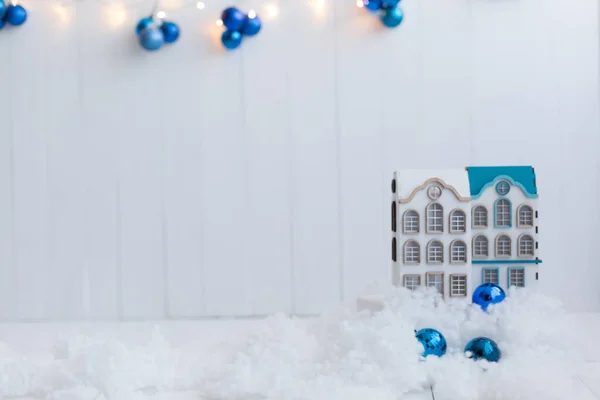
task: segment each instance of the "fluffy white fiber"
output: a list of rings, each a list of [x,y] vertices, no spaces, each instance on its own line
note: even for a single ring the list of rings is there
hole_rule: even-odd
[[[107,337],[78,337],[57,344],[55,353],[47,358],[26,359],[0,345],[0,398],[27,395],[49,400],[134,400],[151,398],[154,393],[165,391],[193,391],[196,398],[212,399],[345,400],[396,400],[406,393],[427,390],[433,384],[436,400],[568,399],[585,362],[571,349],[575,335],[564,323],[562,307],[553,299],[524,290],[511,290],[507,299],[486,313],[463,301],[443,302],[431,291],[411,292],[396,288],[387,297],[384,310],[374,315],[343,308],[311,320],[276,316],[267,319],[249,335],[231,343],[224,343],[208,354],[173,349],[157,331],[148,345],[132,348]],[[503,354],[499,363],[475,362],[465,358],[463,349],[468,340],[478,336],[486,336],[496,340]],[[442,358],[429,357],[425,360],[420,359],[421,346],[414,337],[414,329],[429,327],[441,330],[448,342],[448,353]]]

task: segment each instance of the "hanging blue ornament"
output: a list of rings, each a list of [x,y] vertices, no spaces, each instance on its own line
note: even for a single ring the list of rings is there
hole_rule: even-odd
[[[366,8],[372,11],[375,11],[381,9],[382,5],[382,0],[363,0],[363,3]]]
[[[445,337],[438,331],[434,329],[430,328],[425,328],[420,330],[415,334],[418,341],[422,344],[424,348],[423,357],[427,357],[429,355],[434,355],[440,357],[445,354],[447,347],[447,343]]]
[[[162,32],[164,39],[165,43],[174,43],[178,38],[180,34],[180,30],[177,24],[171,22],[166,21],[159,27]]]
[[[504,290],[499,286],[493,283],[484,283],[475,289],[472,296],[472,302],[479,305],[485,311],[487,311],[488,306],[492,304],[496,304],[502,302],[506,297]]]
[[[396,6],[397,7],[387,8],[382,10],[381,20],[385,26],[392,28],[397,27],[402,22],[403,18],[403,12],[401,8]]]
[[[6,22],[12,25],[17,26],[22,25],[26,21],[27,17],[27,12],[23,6],[19,5],[9,5],[6,9],[5,14],[3,18]]]
[[[150,16],[141,19],[136,26],[136,34],[139,35],[144,30],[148,28],[152,25],[153,25],[153,18]]]
[[[4,27],[5,23],[3,18],[0,18],[0,30]]]
[[[0,19],[1,21],[4,16],[6,11],[6,7],[7,8],[5,3],[4,0],[0,0]]]
[[[235,31],[228,30],[224,31],[221,37],[221,40],[224,46],[228,49],[233,50],[231,49],[236,49],[241,44],[242,40],[242,35],[239,31]]]
[[[243,35],[252,36],[257,34],[260,30],[262,26],[262,23],[260,19],[254,12],[250,12],[246,17],[243,25],[241,31]]]
[[[150,28],[143,30],[140,34],[139,38],[141,46],[145,49],[149,51],[155,51],[159,49],[163,45],[164,41],[164,37],[162,31],[158,28],[154,27],[150,27]]]
[[[400,0],[381,0],[381,5],[384,9],[396,7],[400,2]]]
[[[501,352],[496,343],[492,340],[488,338],[484,337],[479,337],[472,340],[466,345],[465,350],[467,357],[476,360],[484,359],[490,362],[497,362],[501,357]]]
[[[238,9],[234,7],[230,7],[225,9],[222,13],[221,18],[225,27],[229,30],[234,31],[239,31],[242,27],[246,18],[246,16]]]

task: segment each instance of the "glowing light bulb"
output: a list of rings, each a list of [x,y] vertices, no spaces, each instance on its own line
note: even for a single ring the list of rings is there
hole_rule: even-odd
[[[127,19],[127,11],[125,7],[122,3],[115,3],[108,3],[103,10],[102,17],[103,21],[111,30],[115,30],[123,26]]]
[[[156,14],[157,18],[162,19],[166,17],[166,13],[163,11],[158,11]]]
[[[278,16],[279,12],[279,10],[277,6],[273,4],[271,4],[266,6],[267,14],[269,17],[274,18]]]
[[[250,10],[248,13],[248,18],[252,19],[255,18],[256,18],[256,12],[254,10]]]
[[[216,21],[216,26],[220,27],[223,26],[223,21],[220,19]]]
[[[201,10],[205,8],[205,3],[201,1],[198,1],[197,6],[198,9]]]
[[[56,4],[52,6],[53,10],[59,18],[60,24],[62,27],[66,27],[70,21],[72,16],[72,9],[67,8],[67,7],[62,4]]]
[[[357,0],[356,3],[356,4],[358,8],[362,8],[364,7],[364,3],[363,0]]]

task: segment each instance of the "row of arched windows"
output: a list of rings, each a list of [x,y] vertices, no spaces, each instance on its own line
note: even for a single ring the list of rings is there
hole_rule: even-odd
[[[432,203],[427,206],[426,213],[426,233],[444,233],[444,213],[442,205],[438,203]],[[512,219],[511,204],[508,199],[499,199],[495,205],[495,228],[512,227]],[[415,234],[420,232],[420,216],[418,212],[414,210],[408,210],[403,213],[402,219],[403,233],[410,234]],[[462,233],[466,232],[466,215],[464,211],[459,209],[455,209],[449,213],[449,233]],[[534,212],[531,206],[527,205],[522,205],[518,207],[516,216],[517,220],[517,227],[524,228],[530,228],[534,226]],[[472,208],[472,228],[488,228],[488,211],[486,206],[478,205]],[[392,204],[392,228],[395,232],[396,208],[395,204]]]
[[[415,240],[409,240],[405,242],[403,252],[403,262],[406,264],[421,264],[421,245]],[[426,255],[426,264],[439,264],[444,262],[444,246],[442,242],[438,240],[432,240],[427,244]],[[449,259],[450,263],[458,264],[467,262],[467,247],[464,241],[456,240],[450,244],[449,255]],[[512,240],[508,235],[500,234],[495,238],[495,256],[501,258],[512,257]],[[478,235],[473,238],[472,254],[473,258],[486,258],[490,256],[489,241],[485,235]],[[518,238],[517,253],[519,257],[533,257],[535,253],[535,241],[531,235],[524,234]]]

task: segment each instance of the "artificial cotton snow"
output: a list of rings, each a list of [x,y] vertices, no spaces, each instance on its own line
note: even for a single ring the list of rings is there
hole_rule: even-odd
[[[27,359],[0,345],[0,398],[27,395],[48,400],[132,400],[152,398],[157,392],[192,391],[195,399],[360,400],[396,400],[406,393],[426,391],[432,386],[437,400],[452,399],[470,400],[571,399],[572,388],[585,364],[572,348],[577,333],[569,331],[560,305],[553,299],[522,289],[512,289],[504,302],[490,308],[489,314],[463,301],[443,301],[432,291],[409,292],[403,289],[394,289],[387,294],[384,310],[373,315],[343,308],[314,319],[289,318],[279,315],[266,319],[250,334],[220,345],[210,351],[195,352],[177,348],[177,343],[168,344],[158,331],[147,346],[132,347],[108,337],[76,337],[56,344],[54,355]],[[497,342],[503,354],[499,363],[476,362],[466,359],[462,351],[467,341],[478,336],[487,336]],[[444,357],[421,359],[422,346],[415,340],[414,331],[425,327],[436,328],[444,334],[448,342],[448,352]]]

